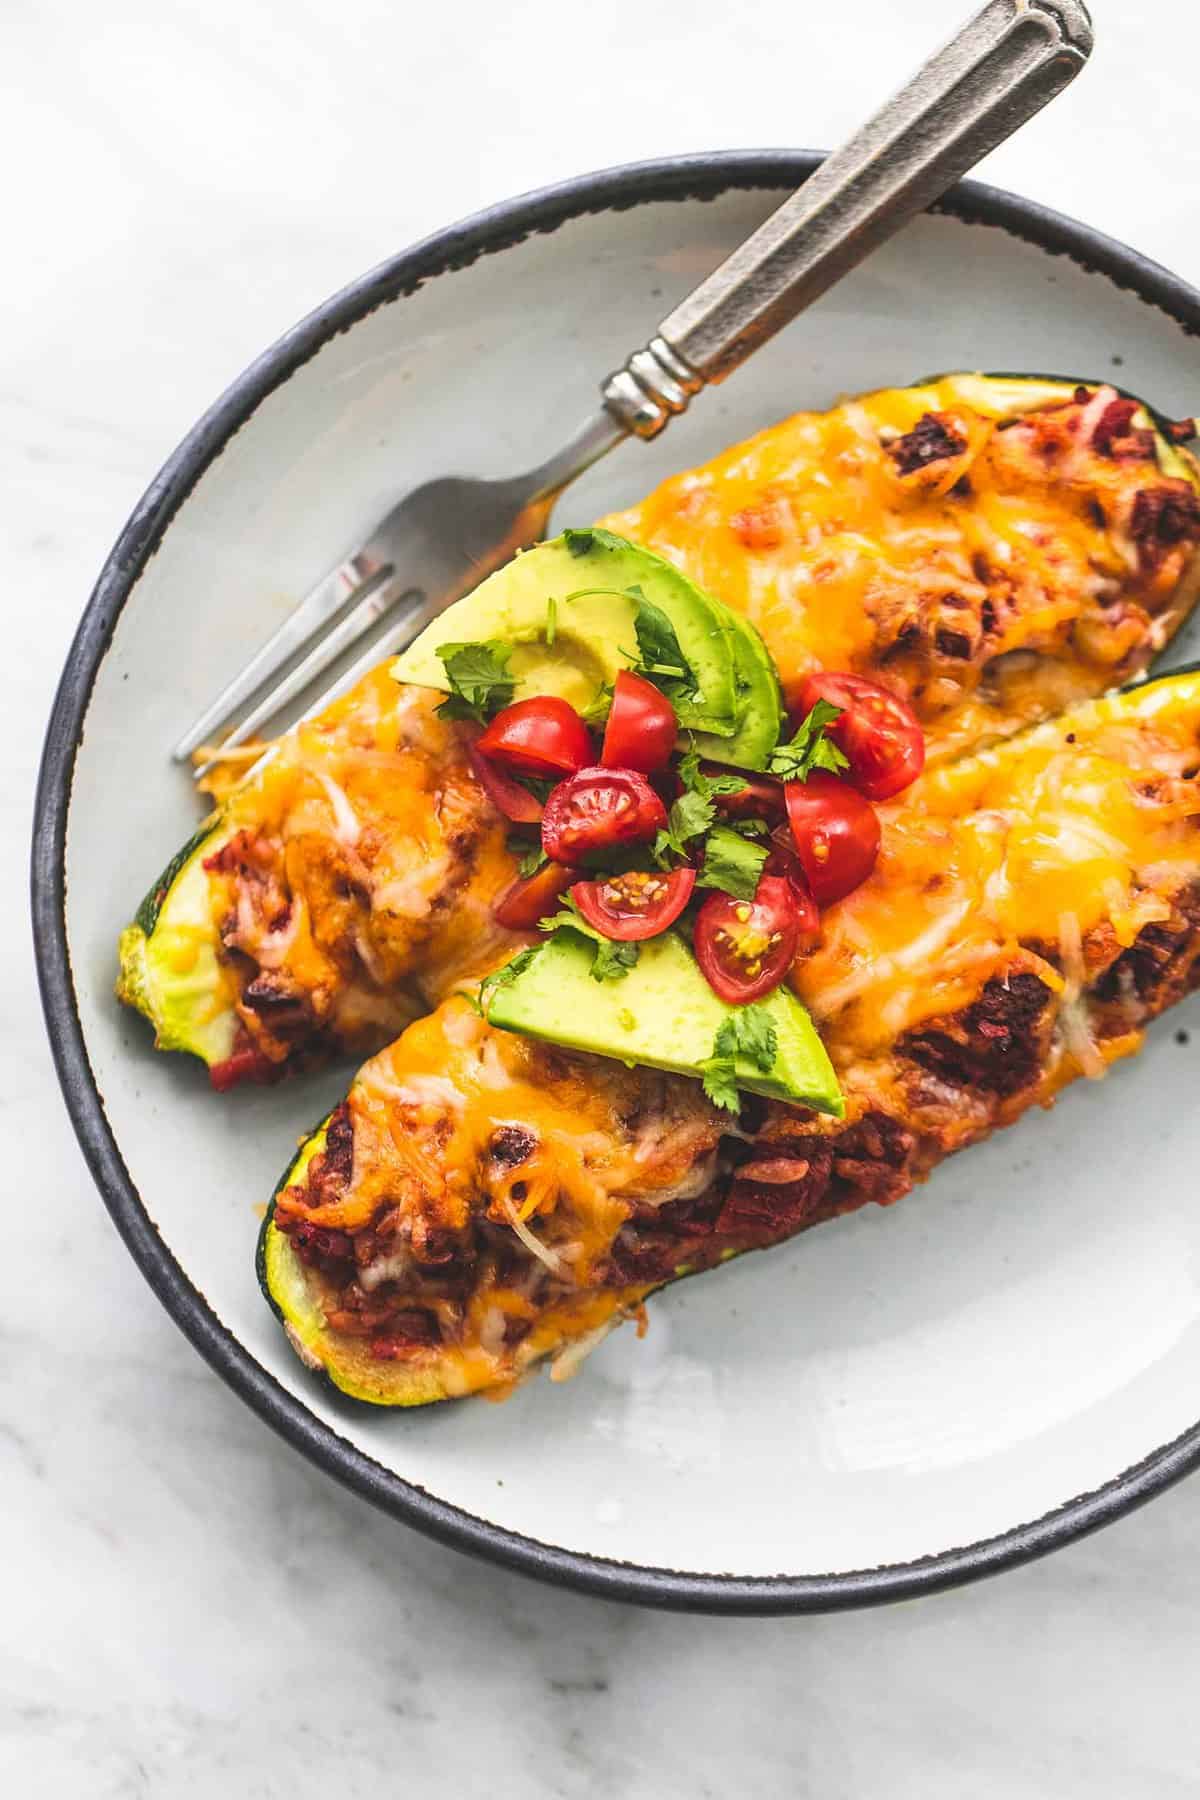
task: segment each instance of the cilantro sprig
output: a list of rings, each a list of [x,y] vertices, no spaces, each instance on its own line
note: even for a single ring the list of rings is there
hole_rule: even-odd
[[[517,873],[523,879],[527,879],[540,871],[550,860],[539,839],[532,843],[526,839],[511,833],[506,842],[506,846],[510,853],[517,858]]]
[[[566,596],[569,600],[589,594],[609,594],[634,601],[636,650],[631,647],[624,652],[632,669],[652,682],[671,702],[686,725],[689,713],[698,721],[697,709],[703,709],[704,697],[699,679],[681,646],[672,619],[648,597],[637,583],[623,587],[591,587]],[[625,552],[631,548],[627,540],[602,528],[565,529],[562,539],[570,555],[579,559],[595,551]]]
[[[636,942],[620,942],[610,939],[590,925],[580,914],[572,896],[569,892],[560,901],[560,910],[557,914],[539,919],[539,929],[552,937],[561,929],[568,929],[593,941],[596,946],[589,972],[593,981],[602,982],[622,979],[637,964],[641,946]]]
[[[598,526],[584,529],[566,529],[563,533],[564,543],[570,554],[576,557],[582,557],[596,548],[608,550],[626,550],[630,547],[628,541]]]
[[[715,801],[718,796],[738,792],[746,785],[744,779],[734,775],[708,775],[701,769],[699,754],[693,749],[682,757],[677,771],[685,790],[671,805],[667,826],[658,831],[653,848],[653,855],[660,866],[668,866],[673,858],[687,859],[692,853],[693,840],[705,836],[714,825],[717,810]]]
[[[641,587],[635,584],[625,591],[635,604],[635,632],[639,655],[638,672],[650,676],[687,682],[694,692],[695,681],[680,645],[674,626],[666,613],[646,598]]]
[[[741,1007],[722,1022],[714,1036],[712,1054],[700,1064],[704,1093],[718,1107],[734,1113],[741,1108],[736,1070],[739,1059],[750,1064],[766,1075],[774,1065],[778,1047],[777,1030],[767,1009],[761,1005],[750,1004]]]
[[[516,686],[516,678],[509,668],[513,648],[501,640],[491,640],[442,644],[437,653],[444,666],[451,689],[450,695],[438,708],[439,715],[451,719],[469,719],[485,726],[495,714],[511,702]]]
[[[697,886],[719,890],[739,900],[753,900],[768,854],[767,847],[748,838],[728,825],[714,825],[705,838],[704,863],[697,878]]]
[[[848,758],[834,741],[827,736],[827,727],[839,717],[842,709],[820,697],[803,720],[790,742],[778,745],[769,759],[768,770],[783,781],[806,780],[813,769],[821,769],[836,774],[848,766]]]
[[[532,945],[521,950],[505,965],[483,978],[474,994],[462,989],[462,995],[482,1018],[487,1018],[490,1002],[496,991],[511,984],[537,955],[540,945]]]

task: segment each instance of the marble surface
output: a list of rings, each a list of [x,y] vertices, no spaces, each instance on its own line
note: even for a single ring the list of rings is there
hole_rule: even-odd
[[[0,1502],[6,1527],[0,1606],[0,1787],[41,1796],[373,1795],[398,1789],[549,1797],[819,1794],[825,1800],[868,1796],[1180,1796],[1193,1793],[1200,1556],[1200,1488],[1187,1483],[1112,1529],[1047,1561],[974,1588],[883,1612],[770,1622],[687,1619],[621,1608],[546,1589],[425,1542],[341,1491],[266,1432],[193,1354],[134,1269],[96,1198],[59,1101],[36,1002],[21,874],[41,728],[68,639],[105,550],[154,469],[210,399],[262,346],[335,286],[447,218],[545,180],[632,157],[723,144],[830,143],[959,17],[960,0],[864,0],[832,35],[827,8],[769,5],[741,15],[713,0],[564,7],[559,0],[462,1],[451,13],[372,0],[111,0],[0,8],[7,279],[0,293],[0,524],[10,676],[1,798],[13,865],[0,941],[0,1091],[10,1146],[0,1354]],[[1100,49],[1080,83],[985,167],[987,176],[1092,221],[1200,283],[1194,78],[1200,23],[1191,0],[1095,0]]]

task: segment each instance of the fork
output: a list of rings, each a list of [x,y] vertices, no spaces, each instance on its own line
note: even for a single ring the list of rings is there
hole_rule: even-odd
[[[305,711],[311,718],[383,659],[404,649],[433,617],[517,551],[544,537],[551,510],[569,483],[626,437],[654,438],[706,384],[722,381],[759,347],[1071,82],[1092,52],[1092,27],[1082,0],[989,0],[987,4],[738,248],[663,320],[656,333],[601,385],[601,406],[567,443],[538,467],[507,480],[441,477],[412,490],[382,519],[364,543],[329,572],[181,738],[173,756],[185,761],[248,702],[253,703],[197,776],[256,733],[369,635],[370,645]]]

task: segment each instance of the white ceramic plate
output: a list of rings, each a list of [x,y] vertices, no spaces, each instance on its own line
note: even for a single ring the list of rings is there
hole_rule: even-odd
[[[501,474],[538,461],[593,405],[598,381],[647,336],[661,315],[812,168],[810,155],[713,155],[594,176],[496,209],[399,257],[334,299],[263,356],[197,426],[141,503],[100,578],[67,666],[47,738],[35,847],[35,916],[47,1014],[69,1107],[100,1188],[134,1255],[181,1327],[246,1400],[317,1462],[412,1524],[535,1573],[615,1595],[711,1609],[783,1610],[858,1603],[932,1588],[1045,1551],[1155,1492],[1200,1457],[1200,1131],[1195,1108],[1200,996],[1153,1029],[1143,1056],[947,1166],[895,1210],[869,1209],[654,1299],[648,1339],[618,1332],[567,1387],[534,1380],[502,1407],[477,1400],[404,1415],[342,1403],[300,1367],[259,1294],[252,1267],[258,1216],[298,1134],[340,1094],[348,1071],[218,1100],[195,1064],[152,1054],[146,1029],[112,999],[115,937],[195,814],[186,776],[167,759],[173,738],[300,594],[408,486],[445,469]],[[583,522],[787,412],[948,368],[1047,371],[1114,379],[1168,410],[1195,404],[1200,296],[1126,249],[1012,198],[972,186],[902,234],[654,444],[622,447],[571,494],[566,522]]]

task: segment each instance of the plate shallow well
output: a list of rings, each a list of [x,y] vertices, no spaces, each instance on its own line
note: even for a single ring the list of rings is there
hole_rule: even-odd
[[[592,406],[598,381],[814,164],[804,153],[699,156],[592,176],[503,206],[438,235],[339,294],[261,358],[194,429],[140,504],[102,574],[70,656],[46,740],[34,851],[34,915],[45,1005],[66,1098],[94,1175],[131,1251],[179,1325],[241,1396],[316,1462],[412,1525],[535,1574],[615,1596],[711,1610],[787,1611],[863,1603],[938,1587],[1049,1550],[1146,1498],[1200,1459],[1199,996],[1152,1029],[1144,1055],[955,1161],[894,1210],[869,1209],[652,1300],[648,1338],[618,1332],[566,1386],[536,1378],[502,1406],[476,1401],[399,1415],[342,1403],[297,1363],[257,1290],[252,1263],[258,1215],[297,1137],[343,1089],[348,1071],[220,1100],[196,1064],[153,1054],[143,1024],[112,999],[115,936],[195,815],[186,777],[167,758],[174,736],[296,598],[407,486],[446,468],[497,474],[538,461]],[[625,445],[577,486],[559,521],[581,523],[789,411],[954,367],[1061,372],[1115,380],[1170,412],[1200,401],[1200,296],[1128,250],[1031,205],[970,184],[914,224],[652,445]],[[1197,654],[1191,627],[1170,660]]]

